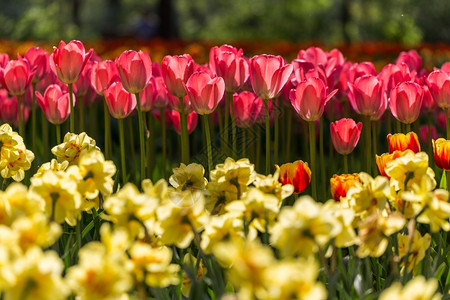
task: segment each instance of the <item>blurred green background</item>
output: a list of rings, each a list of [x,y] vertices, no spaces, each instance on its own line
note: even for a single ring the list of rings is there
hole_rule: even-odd
[[[339,43],[373,41],[390,41],[412,46],[425,42],[450,42],[450,0],[444,0],[201,0],[2,0],[0,12],[0,38],[16,40],[39,40],[54,41],[75,39],[90,40],[105,38],[138,37],[145,39],[156,37],[171,39],[223,42],[250,40],[271,41],[284,40],[296,42],[315,41],[330,45]]]

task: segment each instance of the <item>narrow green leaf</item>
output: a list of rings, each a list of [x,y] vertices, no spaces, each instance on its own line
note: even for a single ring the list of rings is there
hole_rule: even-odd
[[[446,171],[444,171],[442,172],[442,176],[441,178],[439,187],[442,189],[447,189]]]

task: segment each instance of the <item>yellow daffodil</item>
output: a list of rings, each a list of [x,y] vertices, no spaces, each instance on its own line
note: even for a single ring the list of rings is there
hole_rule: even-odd
[[[170,184],[176,189],[181,191],[188,190],[194,191],[195,190],[204,190],[208,182],[204,175],[205,171],[202,165],[196,163],[192,163],[187,166],[181,162],[180,167],[173,169],[173,175],[169,179]]]
[[[34,177],[42,175],[45,171],[49,170],[58,171],[65,171],[68,167],[69,166],[69,162],[67,161],[62,161],[60,164],[56,159],[53,159],[49,162],[45,163],[41,165],[37,171],[33,176]]]
[[[22,147],[17,146],[13,149],[3,150],[3,148],[1,153],[0,168],[0,173],[3,178],[8,178],[12,177],[16,181],[18,182],[23,180],[25,175],[25,171],[30,169],[32,161],[35,159],[33,152],[25,148],[24,144],[22,144]]]
[[[52,153],[57,157],[58,162],[68,161],[70,166],[78,163],[79,158],[82,152],[89,151],[96,148],[96,142],[91,138],[84,132],[78,134],[68,132],[64,137],[63,143],[56,146],[51,149]]]
[[[335,237],[335,243],[337,247],[348,247],[356,243],[356,234],[353,226],[353,222],[355,215],[354,211],[352,209],[345,207],[339,203],[333,200],[329,200],[324,204],[323,209],[327,210],[341,225],[341,230]]]
[[[426,250],[430,247],[431,241],[431,236],[427,233],[422,236],[419,231],[415,230],[412,234],[408,235],[404,235],[398,234],[397,238],[398,242],[398,246],[399,256],[404,259],[408,252],[407,271],[409,272],[416,272],[418,264],[422,261],[425,256]],[[403,261],[403,268],[405,264]]]
[[[438,300],[442,298],[442,295],[436,293],[438,286],[438,280],[434,278],[431,278],[427,280],[422,276],[417,276],[411,280],[404,286],[397,282],[393,284],[388,288],[381,293],[379,300],[389,300],[393,299],[400,300]]]
[[[210,220],[206,223],[202,236],[201,243],[201,247],[206,254],[210,254],[214,246],[221,241],[225,241],[229,239],[240,238],[244,238],[243,225],[243,219],[239,213],[229,213],[231,212],[220,215],[211,216]]]
[[[290,184],[282,184],[279,180],[280,173],[280,169],[278,167],[274,174],[270,174],[266,176],[260,174],[256,174],[255,179],[253,183],[254,186],[263,192],[267,194],[273,194],[281,201],[293,194],[294,190],[294,186]]]
[[[194,256],[189,253],[186,253],[183,259],[183,262],[184,266],[190,268],[192,273],[195,277],[196,280],[201,280],[202,277],[207,273],[207,269],[204,264],[202,260],[198,263],[198,266],[196,270],[197,263],[197,259]],[[192,281],[190,277],[186,273],[186,271],[184,271],[182,277],[182,284],[181,289],[183,296],[188,297],[189,297],[190,290],[192,285]]]

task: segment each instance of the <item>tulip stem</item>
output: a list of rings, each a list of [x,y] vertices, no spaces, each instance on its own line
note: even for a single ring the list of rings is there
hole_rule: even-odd
[[[344,164],[344,174],[348,174],[349,170],[348,172],[348,154],[344,154],[343,156]]]
[[[166,162],[167,158],[166,147],[166,128],[165,113],[165,109],[161,107],[160,112],[161,121],[162,131],[162,157],[163,155],[162,162],[163,166],[162,171],[164,180],[165,179],[167,179],[166,168],[167,170]]]
[[[206,138],[207,149],[208,163],[208,171],[211,172],[212,168],[212,155],[211,138],[209,125],[208,120],[208,115],[204,115],[202,116],[203,120],[203,124]]]
[[[372,158],[371,151],[371,125],[370,116],[364,116],[363,121],[363,127],[365,130],[365,144],[364,146],[366,150],[365,152],[366,154],[366,169],[365,171],[369,174],[371,174],[371,156]]]
[[[84,99],[80,98],[82,99],[79,99],[79,108],[78,112],[79,114],[79,118],[78,123],[79,121],[79,131],[82,132],[84,131]]]
[[[241,157],[246,157],[246,130],[248,129],[242,128],[241,127],[242,141],[242,150]]]
[[[287,126],[286,141],[285,158],[285,162],[289,162],[290,160],[291,141],[292,123],[293,112],[292,111],[292,107],[288,107],[290,108],[287,108]]]
[[[310,151],[311,173],[311,179],[312,195],[313,199],[317,201],[317,192],[316,171],[316,150],[315,129],[315,121],[310,121],[312,122],[308,122],[309,128]]]
[[[180,97],[180,113],[179,111],[180,116],[180,120],[181,142],[182,147],[181,152],[181,159],[184,164],[188,164],[189,160],[189,143],[188,134],[187,121],[187,117],[185,111],[183,97]]]
[[[450,191],[450,171],[447,170],[445,171],[446,173],[447,189],[447,191]]]
[[[110,149],[111,143],[111,134],[110,119],[110,115],[108,107],[105,98],[105,101],[103,101],[104,119],[104,123],[105,131],[104,135],[105,153],[105,158],[107,159],[111,159],[111,147]]]
[[[41,111],[41,115],[42,131],[42,139],[43,149],[43,153],[42,157],[44,162],[47,162],[48,158],[49,139],[48,132],[48,122],[45,115],[43,111]]]
[[[410,131],[411,133],[411,124],[405,124],[405,134],[409,133]]]
[[[124,131],[124,123],[123,125],[124,120],[122,119],[118,119],[119,134],[120,146],[121,159],[122,183],[125,184],[126,182],[126,169],[125,154],[125,150]]]
[[[223,141],[222,150],[227,156],[228,154],[228,145],[229,119],[229,108],[230,104],[229,103],[230,100],[226,95],[225,100],[225,108],[224,123],[224,127],[222,132],[223,136],[222,143]]]
[[[61,125],[59,124],[54,125],[56,126],[56,136],[58,146],[60,143],[61,145],[62,140],[61,142]]]
[[[17,100],[17,107],[19,131],[20,136],[25,140],[24,132],[23,127],[22,112],[22,108],[21,101],[23,96],[21,94],[20,96],[16,96]]]
[[[277,163],[278,161],[278,153],[279,133],[279,128],[278,109],[278,98],[272,100],[274,112],[273,117],[274,115],[274,143],[273,148],[274,153],[273,158],[274,163]]]
[[[270,157],[271,153],[270,146],[270,121],[268,103],[270,100],[264,100],[265,109],[265,113],[266,139],[266,160],[265,173],[266,175],[269,174],[270,170],[270,163],[271,159]]]
[[[70,131],[71,133],[75,133],[75,116],[74,107],[73,90],[72,83],[69,83],[68,85],[70,104]]]
[[[445,113],[446,120],[447,134],[447,140],[450,140],[450,119],[448,114],[449,110],[450,109],[446,108],[444,109]]]
[[[375,121],[373,121],[372,123],[371,121],[372,136],[372,140],[373,144],[372,149],[373,147],[374,155],[378,154],[377,153],[377,140],[378,136],[377,131],[377,125]]]
[[[153,170],[152,159],[154,156],[154,152],[152,147],[155,145],[154,140],[154,135],[152,134],[153,130],[153,122],[152,117],[150,112],[148,113],[143,112],[144,125],[145,124],[147,124],[147,134],[145,135],[146,139],[146,148],[147,154],[146,152],[147,163],[146,161],[147,167],[147,178],[151,178],[152,176]],[[150,132],[150,136],[148,136],[148,132]]]
[[[257,124],[256,129],[256,156],[255,160],[256,164],[256,168],[259,172],[260,168],[260,161],[261,143],[261,126],[258,125],[260,124]]]
[[[427,129],[428,133],[427,135],[428,149],[428,153],[430,160],[430,165],[433,161],[433,159],[431,159],[433,156],[432,136],[431,135],[431,112],[428,112],[427,117]]]
[[[323,117],[320,118],[319,137],[319,152],[320,158],[321,178],[321,187],[322,185],[321,191],[321,195],[325,200],[326,194],[326,186],[327,188],[326,182],[326,178],[327,176],[325,167],[324,150],[324,134],[323,121]]]
[[[142,181],[145,177],[145,154],[146,156],[145,148],[144,129],[143,125],[143,120],[140,101],[139,94],[140,93],[135,93],[136,99],[136,106],[138,113],[139,130],[140,148],[140,180]]]
[[[231,115],[232,131],[232,144],[233,154],[233,158],[237,158],[238,157],[237,148],[237,135],[235,117],[235,112],[234,105],[233,96],[231,92],[226,92],[226,97],[230,99],[228,100],[230,104],[232,116]]]
[[[392,114],[391,116],[390,110],[385,114],[387,121],[387,131],[388,133],[392,133]]]
[[[36,84],[34,83],[32,83],[32,98],[31,115],[31,119],[32,139],[32,150],[35,155],[36,155],[36,94],[35,96]],[[36,163],[33,164],[36,165]],[[34,167],[33,170],[34,172]]]

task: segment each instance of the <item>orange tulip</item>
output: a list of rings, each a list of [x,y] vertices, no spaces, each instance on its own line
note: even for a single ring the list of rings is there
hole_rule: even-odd
[[[294,185],[294,193],[299,193],[305,190],[309,186],[311,179],[311,171],[307,163],[300,160],[291,163],[287,163],[280,166],[280,167],[276,166],[280,171],[279,181],[284,185],[289,184]]]
[[[389,153],[392,153],[397,150],[400,151],[404,151],[408,149],[412,150],[415,153],[420,152],[421,149],[417,134],[413,132],[410,132],[406,134],[406,135],[402,133],[393,134],[388,134],[387,139],[389,147]]]
[[[387,177],[390,177],[386,174],[385,169],[386,165],[391,161],[392,161],[398,158],[402,155],[402,151],[397,151],[397,150],[392,153],[385,153],[380,156],[376,155],[376,164],[380,175]]]
[[[437,166],[442,169],[448,171],[450,171],[450,140],[447,140],[443,138],[440,138],[436,140],[433,140],[434,160]]]
[[[352,174],[344,174],[338,175],[334,174],[332,178],[330,179],[330,183],[331,193],[335,201],[340,202],[341,197],[346,197],[346,195],[348,191],[351,187],[355,185],[355,182],[360,182],[359,175],[356,173]]]

